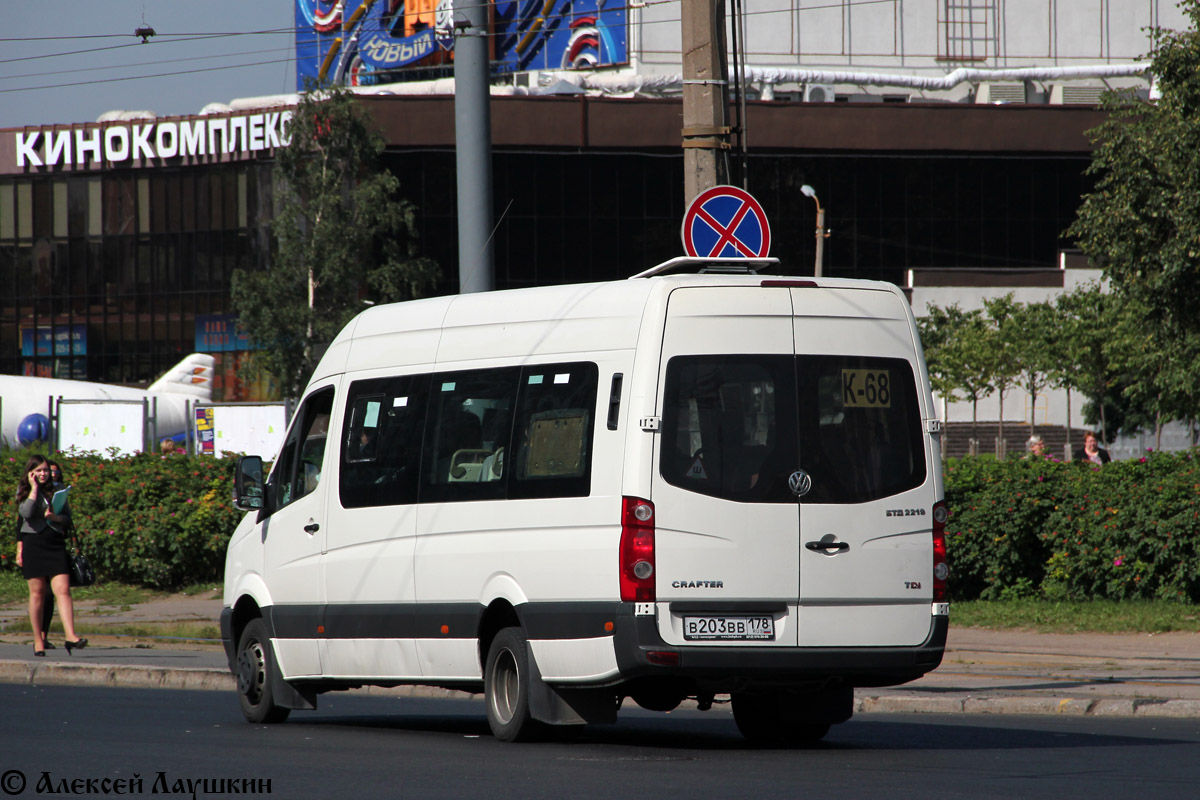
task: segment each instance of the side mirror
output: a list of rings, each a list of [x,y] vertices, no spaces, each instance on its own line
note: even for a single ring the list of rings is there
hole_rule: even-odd
[[[263,462],[260,456],[243,456],[238,459],[235,472],[233,505],[237,508],[244,511],[261,510],[264,506]]]

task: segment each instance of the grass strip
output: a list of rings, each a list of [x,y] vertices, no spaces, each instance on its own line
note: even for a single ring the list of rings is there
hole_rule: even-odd
[[[975,601],[951,603],[951,626],[999,629],[1025,629],[1048,633],[1131,633],[1200,632],[1200,606],[1163,601],[1069,601],[1014,600],[1010,601]]]

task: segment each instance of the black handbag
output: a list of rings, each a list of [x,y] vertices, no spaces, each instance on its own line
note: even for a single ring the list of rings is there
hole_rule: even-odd
[[[70,587],[84,587],[93,585],[95,581],[95,573],[86,556],[79,552],[78,543],[73,530],[71,539],[75,552],[69,555],[70,561]]]
[[[71,562],[70,583],[71,587],[85,587],[95,584],[95,574],[93,569],[84,555],[80,554],[75,554],[70,557]]]

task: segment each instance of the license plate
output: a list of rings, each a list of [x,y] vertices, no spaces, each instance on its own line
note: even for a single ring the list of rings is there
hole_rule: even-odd
[[[683,619],[685,640],[774,640],[773,618],[768,615],[741,616],[688,616]]]

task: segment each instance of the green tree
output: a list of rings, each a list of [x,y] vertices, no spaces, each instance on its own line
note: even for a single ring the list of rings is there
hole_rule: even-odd
[[[1200,387],[1194,379],[1200,369],[1200,335],[1188,332],[1170,333],[1162,326],[1140,324],[1145,311],[1135,302],[1123,307],[1118,328],[1129,332],[1109,343],[1107,349],[1118,373],[1122,394],[1113,404],[1121,415],[1120,430],[1128,435],[1144,428],[1152,428],[1156,436],[1156,447],[1161,445],[1162,426],[1175,419],[1191,421],[1200,417]]]
[[[1015,383],[1026,391],[1030,398],[1029,436],[1033,436],[1035,432],[1036,402],[1054,382],[1054,375],[1059,365],[1057,340],[1058,314],[1049,301],[1024,304],[1015,304],[1004,319],[1001,337],[1012,341],[1012,361],[1017,370]]]
[[[1079,392],[1098,413],[1102,440],[1109,443],[1107,409],[1119,391],[1116,361],[1122,360],[1121,353],[1130,351],[1135,345],[1128,328],[1120,324],[1120,301],[1115,295],[1103,291],[1099,285],[1089,284],[1058,296],[1056,303],[1059,322],[1059,345],[1061,349],[1063,369],[1058,373],[1061,387]]]
[[[251,363],[254,371],[262,370],[279,379],[285,396],[298,398],[323,349],[344,325],[367,304],[416,298],[432,289],[438,277],[437,264],[417,254],[416,206],[398,196],[399,180],[378,163],[385,141],[345,87],[311,85],[301,96],[288,130],[290,142],[277,150],[274,174],[275,216],[271,225],[274,243],[270,268],[262,271],[235,270],[232,283],[232,305],[243,331],[259,349]]]
[[[935,390],[948,401],[957,401],[960,394],[972,403],[972,439],[978,441],[977,421],[977,408],[979,400],[993,391],[988,353],[991,339],[991,332],[981,310],[962,311],[956,303],[944,308],[930,304],[926,315],[918,319],[918,323],[932,383]]]
[[[984,347],[992,385],[998,396],[999,408],[998,439],[1004,440],[1004,400],[1008,392],[1013,386],[1020,385],[1018,379],[1022,370],[1018,355],[1022,344],[1022,334],[1018,322],[1021,303],[1015,301],[1012,292],[1003,296],[983,299],[985,312],[990,325],[990,335],[985,338]]]
[[[1104,101],[1110,117],[1090,133],[1096,149],[1088,173],[1095,178],[1095,189],[1085,196],[1068,234],[1075,237],[1088,258],[1103,268],[1117,293],[1135,295],[1150,312],[1144,322],[1162,326],[1166,335],[1200,331],[1200,316],[1194,312],[1200,302],[1200,0],[1183,0],[1179,5],[1191,20],[1190,30],[1175,32],[1157,29],[1150,59],[1160,97],[1155,101],[1140,101],[1130,93],[1110,93]]]

